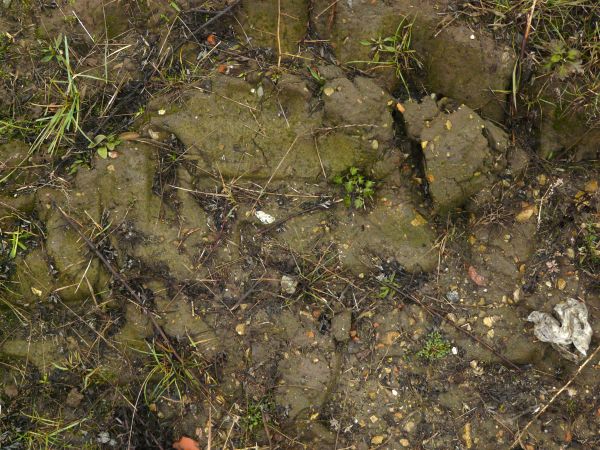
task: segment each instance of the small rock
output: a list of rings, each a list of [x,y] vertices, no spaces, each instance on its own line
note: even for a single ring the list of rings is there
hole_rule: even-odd
[[[446,295],[446,297],[449,301],[454,302],[455,302],[459,301],[460,297],[459,292],[457,291],[449,291]]]
[[[332,320],[331,327],[333,336],[337,342],[346,342],[350,339],[351,317],[351,310],[345,310],[340,313],[335,315]]]
[[[283,275],[281,281],[281,288],[282,292],[289,294],[294,294],[296,291],[298,283],[297,279],[288,275]]]
[[[403,447],[409,447],[410,443],[411,442],[407,439],[403,438],[404,439],[400,439],[399,442]]]
[[[404,425],[404,429],[407,433],[411,433],[414,430],[416,426],[415,422],[411,421],[409,421]]]
[[[495,321],[493,317],[484,317],[483,320],[483,324],[488,327],[491,328],[493,325]]]
[[[259,220],[262,224],[271,224],[275,222],[275,218],[271,215],[263,211],[256,211],[255,215]]]

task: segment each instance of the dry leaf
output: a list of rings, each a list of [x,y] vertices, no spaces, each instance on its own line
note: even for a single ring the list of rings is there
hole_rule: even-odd
[[[468,274],[470,278],[476,285],[481,286],[485,286],[486,282],[485,277],[479,274],[473,266],[469,266],[468,270]]]
[[[451,130],[452,128],[452,124],[450,120],[447,120],[445,124],[445,126],[447,130]]]
[[[131,141],[139,138],[140,137],[139,133],[133,132],[123,132],[125,133],[121,133],[118,138],[122,141]]]
[[[396,105],[396,109],[401,113],[404,113],[405,112],[405,108],[401,103],[397,103]]]
[[[584,187],[584,191],[588,193],[595,193],[598,189],[598,181],[596,180],[592,180],[588,182],[587,182]]]
[[[323,93],[327,96],[331,96],[335,91],[334,88],[330,87],[327,87],[323,89]]]
[[[415,218],[411,221],[411,225],[415,227],[418,227],[424,225],[428,223],[426,219],[421,215],[419,213],[415,213]]]
[[[31,291],[35,296],[40,297],[42,296],[42,291],[34,287],[31,287]]]
[[[215,35],[214,34],[210,34],[206,39],[207,43],[212,46],[215,46],[217,43],[217,39]]]
[[[534,214],[536,209],[534,205],[529,205],[519,212],[516,217],[516,221],[522,223],[528,221]]]
[[[557,288],[562,291],[563,290],[565,289],[567,283],[566,282],[563,278],[559,278],[557,281]]]
[[[371,440],[371,444],[375,445],[379,445],[383,443],[385,437],[382,435],[375,435]]]
[[[172,447],[176,450],[200,450],[200,447],[198,442],[188,437],[184,436],[182,436],[180,440],[175,442],[174,442]]]
[[[228,70],[228,68],[226,64],[221,64],[217,67],[217,71],[222,74],[226,74]]]

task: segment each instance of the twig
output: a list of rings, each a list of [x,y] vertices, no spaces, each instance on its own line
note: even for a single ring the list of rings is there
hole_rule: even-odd
[[[214,22],[220,18],[224,15],[227,14],[235,7],[239,4],[241,0],[236,0],[230,5],[217,13],[213,17],[203,24],[196,28],[193,32],[193,34],[195,34],[207,27]]]
[[[529,13],[528,13],[525,30],[522,42],[521,49],[519,57],[515,63],[513,70],[512,88],[513,94],[512,110],[514,115],[517,110],[517,96],[516,96],[518,88],[518,78],[520,78],[520,72],[517,78],[517,67],[519,69],[525,55],[525,52],[528,40],[530,34],[532,21],[536,6],[537,0],[533,0],[531,8]]]
[[[559,396],[563,392],[570,386],[580,373],[599,352],[600,350],[600,346],[599,344],[593,352],[578,368],[574,375],[569,379],[567,383],[560,388],[556,393],[546,404],[527,424],[519,433],[513,442],[510,448],[514,448],[515,446],[520,444],[522,438],[525,433],[535,420],[537,420]]]
[[[281,15],[281,0],[278,0],[278,5],[277,3],[278,8],[277,25],[277,32],[276,39],[277,37],[278,58],[277,67],[279,68],[281,65],[282,54],[281,43],[280,35]]]

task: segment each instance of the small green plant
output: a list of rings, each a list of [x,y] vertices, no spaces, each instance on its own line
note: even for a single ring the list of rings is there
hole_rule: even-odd
[[[312,68],[312,67],[308,65],[306,66],[311,76],[317,83],[321,88],[322,89],[326,81],[326,80],[320,73],[317,68]]]
[[[350,63],[363,63],[380,67],[394,67],[396,75],[402,82],[407,94],[410,94],[406,77],[408,72],[416,68],[421,68],[422,64],[412,46],[412,28],[415,20],[410,21],[404,16],[398,26],[394,35],[386,37],[373,38],[366,40],[361,40],[359,44],[371,47],[372,59],[369,61],[353,61]]]
[[[439,331],[433,331],[427,335],[422,349],[417,354],[418,357],[431,361],[446,357],[451,351],[451,344],[443,337]]]
[[[581,241],[583,245],[579,247],[580,259],[580,263],[592,269],[600,266],[600,224],[595,224],[590,222],[582,226]]]
[[[268,400],[263,398],[258,401],[253,400],[249,400],[247,407],[246,412],[242,419],[243,425],[249,432],[252,432],[259,428],[263,425],[263,412],[269,408],[270,404]]]
[[[579,73],[584,73],[581,56],[581,52],[576,49],[567,47],[564,41],[558,40],[554,40],[549,43],[548,48],[550,55],[543,66],[546,71],[554,73],[561,80],[566,79],[569,75]]]
[[[204,366],[194,357],[185,361],[185,365],[172,357],[167,350],[163,351],[159,345],[155,343],[147,343],[148,347],[147,351],[134,349],[149,358],[145,366],[147,373],[142,385],[144,400],[149,405],[159,400],[163,397],[182,399],[184,395],[188,390],[196,387],[197,381],[192,372],[199,369]]]
[[[357,209],[365,208],[367,201],[372,200],[376,183],[372,180],[363,175],[359,169],[355,167],[350,167],[346,174],[338,175],[333,178],[333,182],[338,185],[343,186],[345,192],[344,199],[345,206],[349,208],[353,207]]]
[[[101,158],[106,159],[108,156],[109,151],[113,151],[121,142],[119,138],[114,135],[108,135],[98,134],[94,139],[88,146],[89,149],[95,148],[97,153]]]
[[[19,229],[13,232],[6,233],[11,236],[9,240],[10,244],[10,248],[9,257],[12,259],[16,258],[17,254],[19,250],[27,250],[27,246],[23,243],[26,239],[32,236],[32,234],[19,228]]]
[[[378,278],[382,284],[379,289],[378,297],[383,300],[387,298],[392,298],[394,293],[394,288],[396,285],[394,282],[395,277],[395,273],[390,274],[392,275],[386,276],[381,275],[381,278]]]
[[[47,63],[54,60],[58,61],[62,58],[64,54],[61,48],[63,37],[62,35],[58,35],[57,37],[43,48],[41,54],[41,62]]]
[[[43,417],[35,413],[31,415],[25,414],[32,425],[30,429],[19,434],[17,441],[21,443],[28,449],[70,448],[66,435],[69,431],[80,427],[89,418],[83,418],[66,423],[60,418],[55,418]]]

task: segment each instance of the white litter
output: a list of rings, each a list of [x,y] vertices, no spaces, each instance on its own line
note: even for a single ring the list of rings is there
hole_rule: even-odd
[[[269,214],[263,211],[257,211],[256,210],[255,215],[259,220],[261,223],[266,224],[270,224],[274,222],[275,218]]]
[[[562,355],[571,360],[578,361],[587,354],[592,335],[592,330],[588,320],[588,311],[584,303],[570,297],[564,302],[558,304],[553,308],[559,320],[547,313],[537,311],[531,312],[526,321],[534,322],[534,334],[540,341],[551,343]],[[572,344],[579,354],[572,352],[570,348]]]

